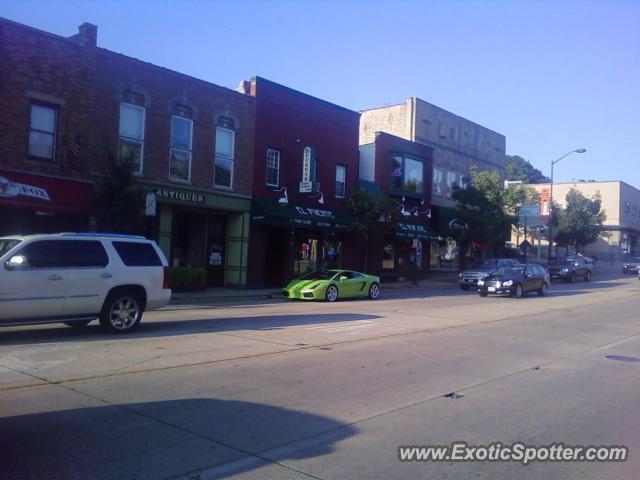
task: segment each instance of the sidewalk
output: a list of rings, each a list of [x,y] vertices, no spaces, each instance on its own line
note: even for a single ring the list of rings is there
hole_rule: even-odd
[[[203,302],[213,303],[244,299],[248,300],[263,299],[277,299],[282,298],[282,289],[236,289],[216,287],[199,292],[185,292],[172,294],[171,304],[175,305],[190,302],[198,303]],[[382,283],[381,290],[400,289],[433,288],[448,288],[456,286],[457,272],[437,272],[430,275],[428,279],[419,280],[418,285],[412,285],[410,281],[400,282]]]

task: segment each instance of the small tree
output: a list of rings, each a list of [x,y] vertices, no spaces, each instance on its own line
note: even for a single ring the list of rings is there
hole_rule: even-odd
[[[558,208],[556,211],[557,230],[555,231],[554,238],[558,245],[566,247],[567,252],[570,246],[577,252],[587,245],[594,242],[598,239],[603,224],[606,219],[606,214],[601,209],[601,199],[598,193],[592,198],[586,197],[576,189],[572,188],[568,193],[566,197],[566,206],[564,209]]]
[[[115,162],[112,155],[108,155],[103,179],[98,183],[96,192],[97,220],[99,230],[117,233],[134,233],[136,229],[137,210],[141,203],[139,193],[133,188],[131,166],[128,162]]]
[[[368,271],[369,263],[369,256],[371,244],[373,240],[382,236],[389,229],[393,228],[397,222],[397,206],[395,201],[389,196],[382,194],[374,194],[365,189],[357,188],[346,201],[353,215],[353,220],[349,227],[349,231],[364,240],[364,269]]]
[[[453,199],[457,201],[456,214],[460,228],[455,229],[454,236],[459,243],[459,255],[461,260],[464,252],[472,242],[479,243],[485,245],[495,254],[500,253],[511,231],[511,226],[517,222],[517,209],[519,205],[539,202],[539,197],[533,188],[520,185],[511,185],[505,189],[499,173],[487,171],[482,172],[472,169],[466,183],[465,187],[454,187]]]

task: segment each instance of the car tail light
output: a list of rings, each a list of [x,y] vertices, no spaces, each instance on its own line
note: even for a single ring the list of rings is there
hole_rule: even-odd
[[[163,269],[163,284],[162,288],[165,289],[166,289],[170,288],[169,281],[169,268],[168,266],[164,266]]]

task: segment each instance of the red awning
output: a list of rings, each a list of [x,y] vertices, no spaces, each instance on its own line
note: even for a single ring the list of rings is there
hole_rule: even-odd
[[[74,213],[90,213],[92,209],[92,184],[85,182],[56,178],[44,177],[39,175],[4,171],[0,170],[0,206],[7,206],[44,211],[50,211]]]

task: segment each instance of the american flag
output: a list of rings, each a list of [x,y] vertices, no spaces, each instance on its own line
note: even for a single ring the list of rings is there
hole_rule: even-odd
[[[76,135],[76,136],[69,146],[68,145],[67,154],[68,158],[78,159],[80,152],[80,139],[79,135]]]

